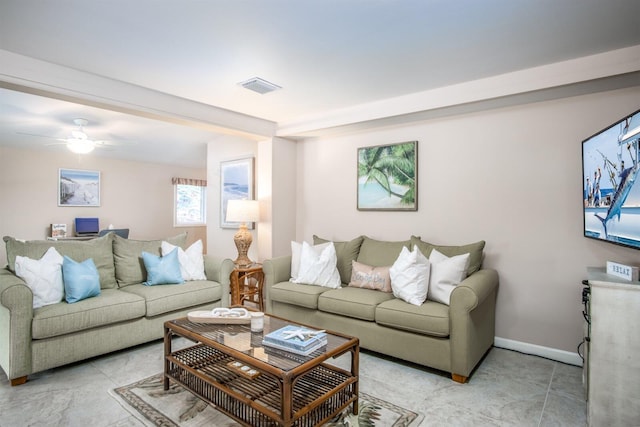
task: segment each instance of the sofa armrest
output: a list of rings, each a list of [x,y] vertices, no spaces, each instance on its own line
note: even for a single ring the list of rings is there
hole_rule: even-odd
[[[218,282],[222,287],[222,297],[221,301],[222,307],[228,307],[230,302],[229,292],[230,294],[230,276],[235,266],[232,260],[228,258],[216,257],[218,256],[204,254],[205,274],[208,280]]]
[[[265,310],[268,314],[272,312],[272,305],[270,297],[270,288],[275,284],[288,281],[291,277],[291,256],[287,255],[263,261],[263,269],[265,276],[264,294],[265,304]]]
[[[498,285],[499,281],[497,271],[490,269],[481,269],[464,280],[452,291],[450,303],[450,317],[451,361],[452,373],[465,377],[468,377],[476,363],[493,344],[495,336],[495,310]]]
[[[498,276],[497,271],[490,269],[481,269],[465,279],[454,289],[451,295],[450,305],[453,310],[465,312],[469,312],[484,302],[484,300],[494,292],[498,285]]]
[[[16,276],[7,269],[1,269],[0,274],[0,364],[10,380],[22,377],[31,373],[31,327],[33,315],[33,293],[23,280]]]

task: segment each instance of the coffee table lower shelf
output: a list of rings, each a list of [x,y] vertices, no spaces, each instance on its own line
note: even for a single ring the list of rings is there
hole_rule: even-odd
[[[290,425],[310,427],[322,424],[357,400],[356,380],[351,376],[324,364],[315,367],[293,380],[291,395],[292,417],[284,417],[282,413],[282,397],[285,385],[281,378],[263,371],[257,377],[249,378],[240,374],[227,365],[235,360],[229,355],[215,348],[202,344],[198,344],[191,347],[173,352],[167,359],[168,364],[165,376],[179,383],[237,421],[256,427],[285,425],[283,420],[290,419]]]

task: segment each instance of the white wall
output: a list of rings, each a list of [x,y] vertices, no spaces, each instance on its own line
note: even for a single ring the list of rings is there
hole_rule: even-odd
[[[46,238],[51,223],[66,223],[69,234],[73,232],[74,217],[99,217],[101,229],[113,224],[117,228],[130,228],[130,239],[156,239],[168,237],[188,231],[188,244],[201,238],[206,247],[206,227],[173,227],[174,188],[171,182],[171,177],[180,177],[204,179],[206,174],[205,170],[150,163],[133,162],[88,155],[78,155],[65,151],[28,150],[0,147],[0,237],[6,235],[29,240],[40,240]],[[58,168],[97,170],[101,172],[101,207],[61,207],[57,205],[58,183]],[[0,264],[4,265],[6,258],[5,246],[3,241],[0,245]]]
[[[297,239],[310,241],[314,233],[328,239],[347,240],[362,234],[378,239],[403,240],[414,234],[436,244],[464,244],[482,239],[486,240],[484,266],[497,269],[500,276],[496,331],[498,337],[574,353],[582,338],[581,285],[587,266],[603,266],[607,259],[640,265],[640,252],[634,250],[587,239],[582,236],[582,214],[581,141],[639,107],[640,87],[432,120],[424,123],[343,136],[309,140],[299,143],[297,162]],[[360,212],[356,210],[357,147],[419,140],[418,196],[419,210],[415,212]]]

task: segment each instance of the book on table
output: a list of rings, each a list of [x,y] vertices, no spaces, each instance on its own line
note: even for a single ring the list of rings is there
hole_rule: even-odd
[[[265,346],[269,346],[298,354],[307,355],[327,344],[327,337],[326,332],[295,325],[288,325],[264,336],[262,343]]]
[[[52,238],[56,238],[60,237],[62,238],[66,237],[67,233],[67,225],[65,224],[51,224],[51,236]]]

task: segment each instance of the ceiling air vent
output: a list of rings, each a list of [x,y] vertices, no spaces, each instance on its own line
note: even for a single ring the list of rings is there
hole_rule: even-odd
[[[245,88],[261,94],[265,94],[282,88],[279,86],[274,84],[260,78],[255,77],[245,81],[238,83]]]

